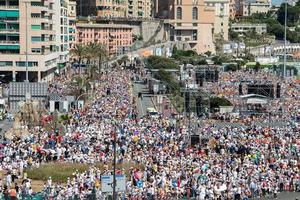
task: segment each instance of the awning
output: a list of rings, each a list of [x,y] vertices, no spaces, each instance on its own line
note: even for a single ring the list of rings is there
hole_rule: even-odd
[[[247,104],[267,104],[267,100],[263,99],[254,98],[250,98],[248,99],[247,100]]]
[[[20,46],[18,45],[0,45],[0,49],[3,50],[16,50],[20,49]]]

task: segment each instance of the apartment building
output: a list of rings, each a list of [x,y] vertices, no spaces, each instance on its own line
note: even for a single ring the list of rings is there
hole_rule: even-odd
[[[272,5],[272,4],[271,0],[247,0],[243,2],[242,11],[242,16],[250,16],[255,13],[266,13],[271,9]]]
[[[107,47],[110,56],[118,55],[122,55],[127,53],[130,51],[132,43],[132,26],[120,24],[98,24],[90,22],[88,23],[80,23],[76,24],[76,39],[77,43],[81,43],[86,45],[90,43],[98,43],[102,44]]]
[[[238,1],[240,0],[230,0],[229,3],[229,18],[233,20],[234,20],[238,12]]]
[[[55,21],[54,26],[57,33],[56,36],[56,40],[55,40],[57,45],[59,54],[58,65],[58,69],[60,70],[64,68],[69,60],[69,27],[68,8],[69,0],[60,0],[59,3],[54,4],[55,6],[55,10],[59,11],[60,12],[55,14],[57,15],[54,15],[55,19]]]
[[[63,30],[65,26],[60,24],[61,20],[65,21],[66,15],[60,16],[65,12],[60,9],[65,7],[66,2],[62,0],[43,0],[45,1],[37,0],[33,1],[23,0],[0,0],[0,69],[0,73],[6,78],[10,80],[22,81],[25,80],[26,74],[26,60],[28,60],[29,81],[47,81],[52,79],[59,63],[67,62],[67,49],[60,49],[61,45],[67,45],[68,43],[57,39],[61,37],[61,27]],[[67,34],[63,32],[62,36],[67,38]],[[27,56],[26,55],[26,49],[28,49]]]
[[[76,0],[70,0],[68,6],[68,12],[69,26],[69,30],[68,28],[69,34],[69,49],[72,49],[74,46],[76,42],[76,38],[75,40],[76,34]]]
[[[97,12],[97,16],[102,17],[125,17],[126,15],[126,1],[128,0],[97,0],[96,3]]]
[[[191,48],[195,50],[199,53],[203,53],[209,51],[214,52],[214,45],[213,40],[215,17],[215,12],[214,8],[206,6],[203,0],[172,0],[169,5],[170,12],[169,15],[170,19],[169,22],[171,26],[170,40],[175,41],[183,41],[189,44]]]
[[[154,5],[153,0],[127,0],[127,17],[138,18],[152,18],[152,13]]]
[[[267,33],[267,24],[260,24],[244,23],[233,23],[231,26],[232,31],[236,32],[240,34],[244,34],[250,31],[253,31],[259,34],[263,34]]]
[[[229,0],[204,0],[205,4],[205,7],[213,10],[214,9],[215,10],[214,23],[214,31],[213,31],[215,35],[217,34],[222,36],[224,40],[228,40],[229,19]]]

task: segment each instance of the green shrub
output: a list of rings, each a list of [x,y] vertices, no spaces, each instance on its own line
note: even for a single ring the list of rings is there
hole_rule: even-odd
[[[33,168],[29,170],[26,171],[28,175],[29,178],[35,180],[40,180],[44,181],[48,180],[50,176],[54,182],[66,182],[67,178],[69,177],[73,177],[73,173],[77,171],[81,173],[88,170],[91,165],[76,163],[78,164],[64,163],[50,163],[48,164],[44,164],[38,168]],[[143,165],[131,163],[124,163],[120,164],[117,164],[117,169],[125,169],[126,176],[129,177],[129,172],[131,167],[141,169],[143,169]],[[104,170],[104,165],[102,164],[95,164],[94,166],[102,171]],[[109,169],[112,169],[112,164],[108,164]]]

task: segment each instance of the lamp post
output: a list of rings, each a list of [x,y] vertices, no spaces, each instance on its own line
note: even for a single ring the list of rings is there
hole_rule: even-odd
[[[115,121],[114,127],[113,140],[114,138],[113,153],[113,200],[116,200],[117,199],[116,190],[116,153],[117,137],[117,131],[118,127],[117,125],[117,121]]]
[[[28,1],[23,2],[25,3],[25,11],[26,9],[25,16],[25,22],[26,26],[25,30],[26,32],[25,36],[26,35],[25,41],[26,53],[25,51],[26,61],[25,63],[26,67],[26,82],[30,81],[28,79],[28,3],[31,3]]]
[[[284,35],[284,65],[283,74],[283,78],[287,77],[286,76],[286,70],[287,54],[287,50],[286,45],[287,45],[286,41],[287,33],[287,7],[288,1],[286,0],[285,3],[285,20]]]

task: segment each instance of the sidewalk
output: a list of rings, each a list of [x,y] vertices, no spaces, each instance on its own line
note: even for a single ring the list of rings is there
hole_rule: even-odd
[[[141,83],[133,83],[133,91],[135,98],[136,96],[136,100],[138,111],[138,118],[140,118],[146,115],[147,113],[147,108],[152,107],[154,107],[152,100],[152,95],[150,94],[148,94],[148,90],[147,85],[145,85]],[[140,97],[138,97],[138,93],[141,92],[142,94],[142,98]]]

